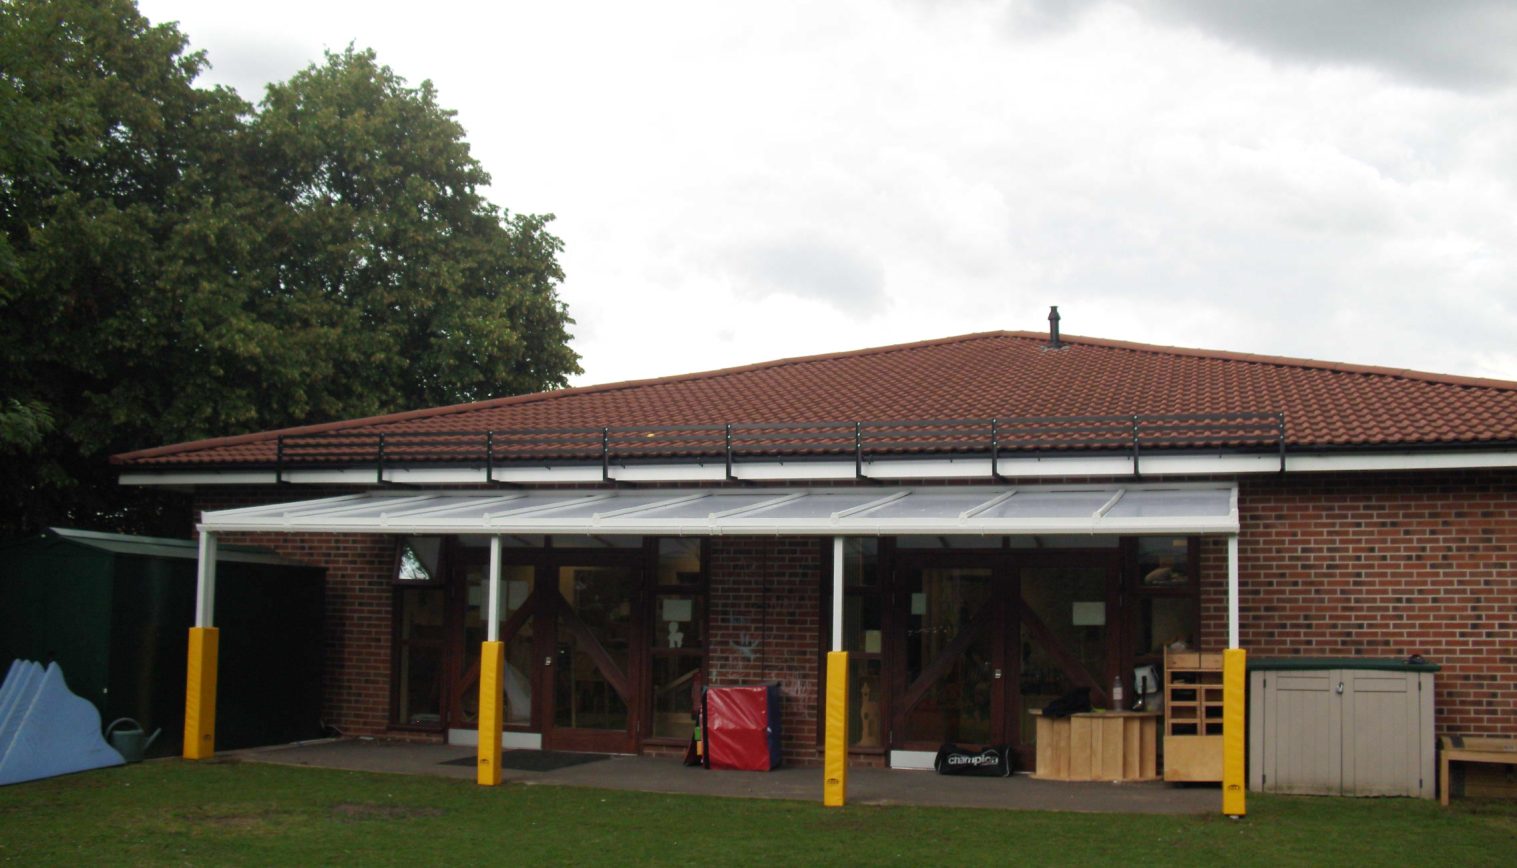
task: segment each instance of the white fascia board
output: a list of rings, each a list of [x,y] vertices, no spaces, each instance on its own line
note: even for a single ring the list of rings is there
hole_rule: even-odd
[[[1079,477],[1131,476],[1133,472],[1133,462],[1129,457],[1121,456],[1104,457],[1053,457],[1031,458],[1003,458],[998,461],[997,467],[1001,477],[1014,478]],[[1140,462],[1140,469],[1150,473],[1147,460]]]
[[[988,479],[993,477],[991,463],[988,458],[975,459],[969,458],[947,459],[865,459],[862,469],[865,476],[899,480],[922,479]],[[841,463],[851,478],[854,472],[854,463]]]
[[[712,465],[701,463],[689,464],[611,466],[610,475],[614,481],[635,482],[691,482],[711,481],[720,482],[726,480],[725,464]]]
[[[1165,456],[1156,454],[1140,456],[1139,469],[1144,476],[1159,476],[1180,475],[1277,473],[1280,469],[1279,455],[1197,455]],[[1130,461],[1126,473],[1131,474]]]
[[[785,461],[742,464],[734,464],[733,472],[734,478],[747,481],[836,480],[852,480],[857,476],[854,462],[814,461]]]
[[[1517,452],[1502,451],[1498,452],[1408,453],[1383,453],[1293,455],[1287,457],[1286,472],[1369,471],[1510,468],[1517,467]]]
[[[1421,452],[1296,454],[1287,456],[1287,473],[1517,468],[1517,450],[1486,452]],[[1281,469],[1278,455],[1165,455],[1142,456],[1138,465],[1144,476],[1236,475],[1277,473]],[[1125,457],[1001,458],[997,466],[1003,479],[1131,477],[1132,461]],[[992,479],[988,459],[926,459],[922,460],[871,460],[863,463],[864,477],[887,482],[919,479]],[[759,482],[808,482],[854,480],[856,468],[852,461],[796,461],[735,464],[734,479]],[[121,473],[119,483],[132,486],[269,485],[277,482],[273,471],[133,470]],[[610,467],[612,481],[647,483],[721,482],[726,480],[725,465],[673,463]],[[492,481],[519,485],[598,484],[604,481],[600,466],[495,467]],[[384,481],[414,485],[478,485],[486,482],[484,468],[410,469],[396,467],[385,469]],[[282,476],[287,484],[374,485],[378,477],[374,469],[288,470]]]
[[[602,482],[602,469],[598,466],[542,466],[538,467],[495,467],[493,481],[514,484],[597,484]]]
[[[124,471],[118,478],[119,484],[126,486],[161,486],[272,485],[277,482],[274,472],[248,471]]]

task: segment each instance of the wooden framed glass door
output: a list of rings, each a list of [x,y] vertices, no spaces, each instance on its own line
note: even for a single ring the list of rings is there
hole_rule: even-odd
[[[971,747],[993,744],[1012,744],[1024,767],[1032,762],[1034,729],[1030,712],[1075,687],[1089,687],[1093,704],[1108,707],[1111,678],[1120,670],[1117,612],[1119,608],[1119,559],[1115,552],[1031,552],[1011,550],[972,553],[940,551],[897,553],[890,596],[895,641],[888,656],[891,675],[891,744],[895,749],[934,750],[948,741]]]
[[[945,743],[986,744],[1004,741],[1005,703],[1003,645],[997,638],[1003,631],[1005,582],[1000,565],[989,559],[958,556],[949,564],[936,559],[903,558],[898,564],[897,600],[901,605],[895,622],[904,626],[904,640],[895,656],[895,712],[891,727],[894,744],[932,750]]]
[[[645,681],[647,643],[644,636],[642,564],[624,558],[551,562],[539,568],[538,648],[542,654],[544,697],[542,712],[544,746],[551,749],[630,753],[636,749],[640,687]]]

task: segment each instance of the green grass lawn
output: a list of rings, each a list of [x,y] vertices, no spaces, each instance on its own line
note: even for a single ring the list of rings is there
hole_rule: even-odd
[[[816,803],[706,798],[517,784],[485,789],[464,781],[246,764],[163,761],[0,788],[0,862],[19,864],[173,863],[184,864],[429,864],[446,861],[468,864],[864,864],[1151,863],[1208,865],[1260,864],[1511,865],[1517,858],[1517,803],[1469,801],[1447,810],[1428,800],[1369,800],[1249,796],[1249,817],[1237,822],[1218,816],[1144,816],[866,806],[826,809]]]

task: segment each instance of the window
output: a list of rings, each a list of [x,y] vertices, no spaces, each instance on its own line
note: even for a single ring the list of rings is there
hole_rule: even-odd
[[[654,541],[656,554],[650,639],[652,710],[651,737],[684,740],[690,737],[693,725],[692,704],[694,693],[703,682],[706,669],[707,627],[706,611],[707,599],[706,546],[703,540],[687,538],[665,538]]]
[[[844,542],[843,648],[849,652],[848,744],[851,749],[876,750],[885,747],[883,679],[883,604],[879,541],[873,538],[848,538]]]
[[[1169,647],[1196,648],[1199,637],[1198,540],[1192,537],[1141,537],[1132,541],[1130,560],[1131,616],[1130,651],[1135,665],[1162,664],[1164,650]]]
[[[399,542],[395,575],[395,649],[394,656],[395,688],[394,724],[404,727],[439,728],[442,724],[446,637],[446,597],[441,560],[443,541],[441,537],[405,537]]]

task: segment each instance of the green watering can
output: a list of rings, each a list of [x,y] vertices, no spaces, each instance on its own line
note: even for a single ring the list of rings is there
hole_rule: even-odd
[[[146,736],[145,731],[133,718],[121,718],[112,722],[105,730],[105,734],[112,747],[119,753],[127,763],[140,762],[144,757],[145,752],[162,732],[161,727],[150,736]],[[130,724],[130,726],[116,729],[120,724]]]

